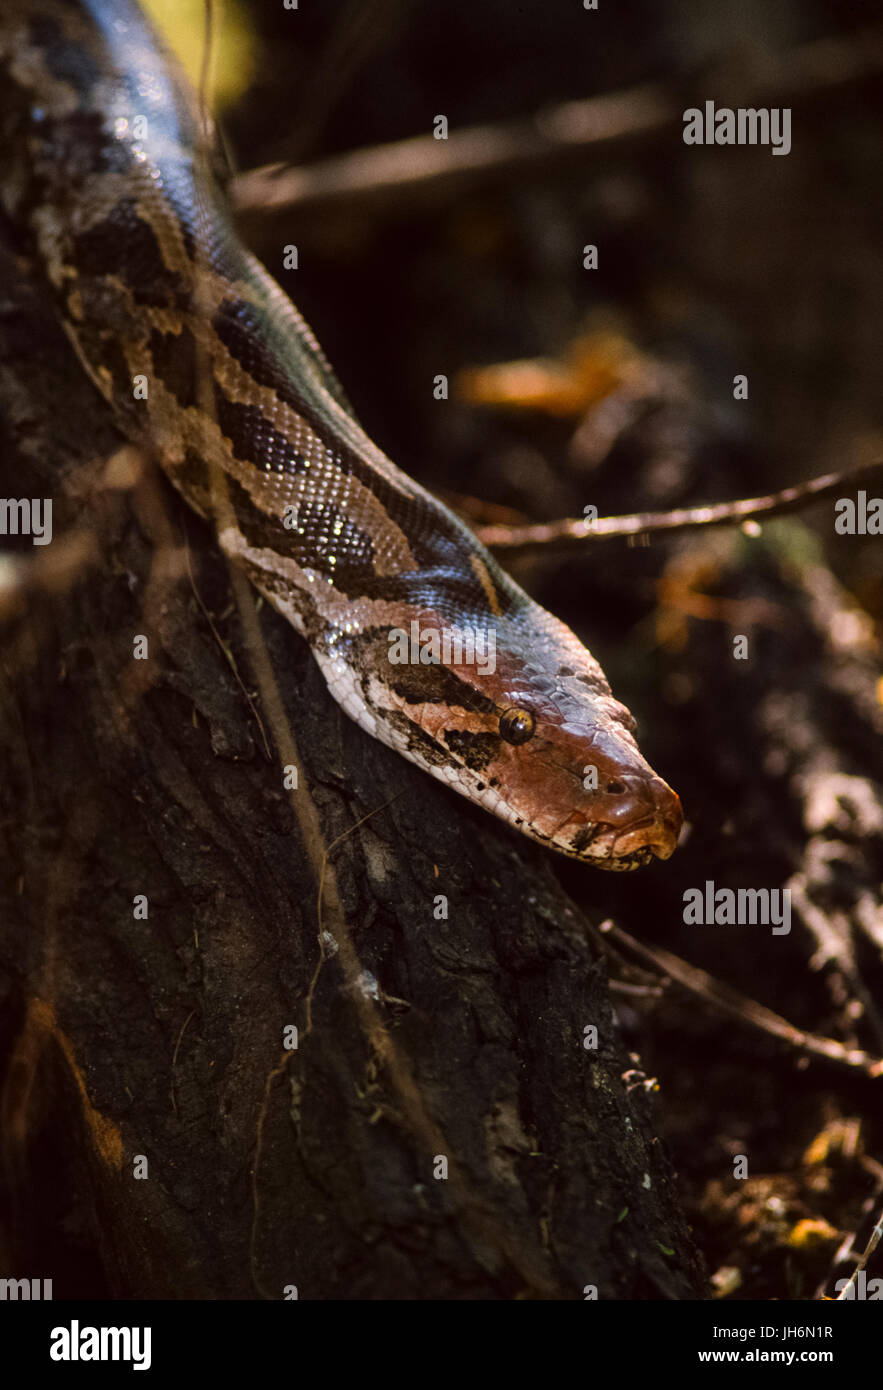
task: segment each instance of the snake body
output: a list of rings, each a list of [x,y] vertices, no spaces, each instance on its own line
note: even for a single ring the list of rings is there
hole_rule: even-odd
[[[221,548],[308,641],[336,700],[365,730],[453,788],[547,846],[603,868],[630,869],[674,851],[682,821],[678,798],[641,757],[630,712],[613,698],[601,667],[571,631],[521,591],[455,515],[393,464],[364,433],[310,328],[261,264],[240,244],[206,155],[194,96],[133,0],[3,0],[0,26],[2,203],[52,292],[60,318],[89,376],[111,405],[123,434],[149,446],[190,506],[214,523]]]

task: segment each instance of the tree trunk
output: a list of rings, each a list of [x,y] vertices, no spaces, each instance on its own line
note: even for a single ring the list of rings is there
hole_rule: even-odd
[[[53,497],[54,541],[43,548],[7,536],[2,549],[28,566],[16,592],[4,587],[0,736],[5,753],[0,800],[3,839],[2,994],[5,1275],[51,1274],[55,1297],[282,1298],[295,1285],[301,1298],[581,1298],[590,1284],[602,1298],[701,1298],[704,1286],[645,1087],[631,1085],[598,954],[545,854],[363,734],[332,702],[306,645],[266,606],[259,624],[304,769],[297,792],[289,793],[227,570],[211,535],[154,470],[130,488],[106,409],[7,243],[0,262],[0,395],[3,415],[0,487],[6,497]],[[322,921],[314,853],[303,838],[312,808],[329,857]],[[135,660],[136,638],[147,637],[147,660]],[[583,1046],[588,1026],[598,1028],[598,1048]]]

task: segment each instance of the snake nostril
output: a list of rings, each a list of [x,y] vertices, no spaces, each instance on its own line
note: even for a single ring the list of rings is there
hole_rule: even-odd
[[[608,794],[615,795],[623,794],[626,790],[626,788],[623,782],[614,779],[608,782],[605,789]]]

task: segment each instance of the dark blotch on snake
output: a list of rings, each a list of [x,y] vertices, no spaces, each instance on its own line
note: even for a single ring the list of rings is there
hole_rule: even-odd
[[[164,333],[154,328],[147,345],[152,357],[156,375],[182,408],[195,407],[198,403],[198,371],[200,366],[196,342],[189,328],[184,325],[179,333]]]
[[[445,741],[450,749],[470,769],[481,772],[492,762],[499,752],[501,740],[497,735],[487,732],[472,732],[446,728],[444,735]]]

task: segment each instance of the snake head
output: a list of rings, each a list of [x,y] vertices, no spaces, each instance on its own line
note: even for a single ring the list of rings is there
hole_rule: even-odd
[[[668,860],[676,848],[684,819],[678,796],[644,759],[634,738],[634,721],[628,710],[611,696],[605,680],[593,669],[579,675],[569,666],[552,678],[546,671],[523,664],[497,699],[505,703],[498,719],[499,744],[494,757],[485,763],[486,791],[501,797],[497,812],[528,835],[570,856],[607,870],[624,871],[640,867],[655,857]],[[475,791],[476,800],[486,793]]]
[[[529,689],[518,690],[519,705],[510,705],[499,720],[503,742],[513,725],[529,735],[510,755],[502,750],[494,776],[506,787],[509,804],[525,822],[518,828],[562,852],[607,870],[624,871],[640,867],[655,857],[668,860],[676,848],[684,819],[678,796],[643,758],[633,737],[634,721],[626,708],[607,694],[573,689],[573,677],[563,677],[556,689],[532,695]]]
[[[599,665],[569,630],[541,610],[542,626],[533,613],[528,642],[521,627],[507,631],[500,623],[494,663],[412,659],[390,667],[382,650],[385,634],[371,638],[376,650],[359,649],[359,667],[384,675],[352,680],[352,698],[338,695],[345,708],[374,734],[456,790],[537,841],[598,868],[620,871],[638,868],[655,857],[667,860],[676,848],[683,821],[679,798],[643,758],[634,737],[635,722],[626,707],[614,699]],[[421,631],[425,637],[429,624],[424,616]]]

